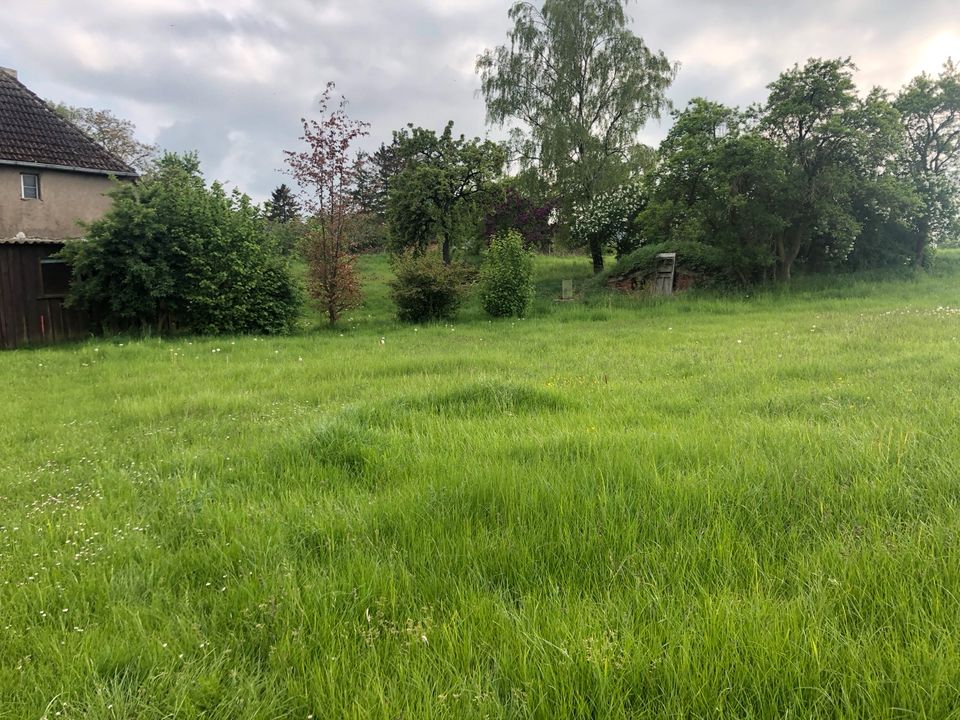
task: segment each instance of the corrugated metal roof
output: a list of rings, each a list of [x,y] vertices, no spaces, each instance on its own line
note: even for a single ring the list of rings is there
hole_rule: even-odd
[[[73,242],[83,241],[83,238],[67,239],[60,239],[56,240],[47,238],[29,237],[19,235],[11,238],[0,238],[0,244],[5,245],[15,244],[16,245],[51,244],[63,244]]]

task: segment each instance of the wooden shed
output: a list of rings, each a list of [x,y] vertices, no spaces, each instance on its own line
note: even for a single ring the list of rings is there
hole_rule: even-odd
[[[70,276],[68,265],[53,256],[63,247],[64,243],[30,238],[15,238],[0,241],[0,348],[7,349],[83,338],[88,335],[88,324],[82,314],[64,307],[64,299],[68,291]]]

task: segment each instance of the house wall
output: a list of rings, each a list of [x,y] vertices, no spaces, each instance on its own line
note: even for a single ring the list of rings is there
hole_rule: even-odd
[[[100,218],[110,207],[112,200],[106,195],[114,186],[113,181],[106,176],[12,166],[0,166],[0,238],[12,238],[22,231],[27,237],[60,240],[82,236],[83,231],[77,223],[81,221],[89,222]],[[40,200],[21,200],[21,171],[40,175]]]
[[[86,318],[76,311],[64,308],[62,297],[44,296],[41,272],[41,260],[48,258],[62,248],[62,244],[0,244],[0,348],[9,349],[23,346],[49,343],[86,337],[89,333]]]

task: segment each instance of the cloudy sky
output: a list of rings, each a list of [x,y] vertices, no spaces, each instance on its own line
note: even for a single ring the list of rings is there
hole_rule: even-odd
[[[474,65],[477,54],[506,40],[508,0],[96,0],[34,0],[26,4],[1,0],[0,65],[18,69],[22,81],[43,98],[106,109],[135,122],[142,138],[172,150],[199,150],[206,176],[230,182],[261,200],[282,181],[283,149],[296,149],[301,117],[313,114],[317,96],[330,79],[350,101],[350,116],[372,123],[370,144],[375,145],[408,122],[439,129],[451,118],[460,131],[476,136],[487,133]],[[863,89],[875,84],[895,89],[921,70],[936,72],[949,55],[960,60],[960,19],[955,0],[677,0],[637,0],[629,7],[636,33],[683,66],[669,96],[680,107],[697,94],[740,106],[765,98],[765,86],[783,69],[812,56],[853,56],[861,70],[858,81]],[[667,129],[656,122],[645,130],[643,139],[655,144]]]

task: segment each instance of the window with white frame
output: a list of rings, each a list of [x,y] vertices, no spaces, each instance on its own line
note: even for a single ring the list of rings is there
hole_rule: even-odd
[[[21,198],[27,200],[40,200],[40,178],[38,174],[21,173]]]

